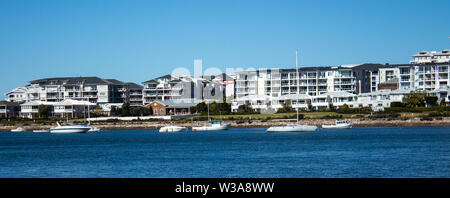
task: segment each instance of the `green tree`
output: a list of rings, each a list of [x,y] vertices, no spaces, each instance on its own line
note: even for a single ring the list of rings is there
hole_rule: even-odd
[[[403,99],[404,106],[408,108],[421,107],[425,105],[425,98],[426,94],[424,93],[413,92],[405,96]]]
[[[199,102],[196,106],[196,112],[199,113],[207,112],[207,108],[208,108],[206,103],[204,102],[200,103]]]
[[[436,96],[425,96],[425,98],[424,98],[427,105],[428,106],[437,106],[438,104],[437,105],[438,97]]]
[[[238,113],[248,113],[252,112],[252,109],[247,105],[243,105],[245,104],[238,106]]]
[[[38,108],[38,114],[40,118],[47,118],[49,113],[49,110],[47,106],[43,105],[39,105]]]

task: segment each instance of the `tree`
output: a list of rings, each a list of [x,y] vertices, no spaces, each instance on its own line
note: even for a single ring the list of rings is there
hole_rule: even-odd
[[[438,104],[437,105],[438,97],[436,96],[425,96],[425,98],[424,98],[427,105],[428,106],[437,106]]]
[[[200,103],[199,102],[196,106],[196,112],[199,113],[207,112],[207,108],[208,108],[206,103],[204,102]]]
[[[278,109],[277,113],[285,113],[292,112],[294,111],[290,105],[288,105],[288,103],[286,101],[283,103],[283,107],[279,109]]]
[[[421,93],[413,92],[404,97],[403,100],[404,106],[408,108],[421,107],[425,105],[425,98],[426,94],[425,93]]]
[[[130,116],[131,114],[130,104],[129,103],[124,103],[122,106],[120,115],[121,114],[123,116]]]
[[[49,110],[47,106],[43,105],[39,105],[38,108],[38,114],[40,118],[47,118],[48,116]]]
[[[252,109],[247,105],[242,104],[244,105],[239,105],[238,108],[238,113],[248,113],[252,112]]]

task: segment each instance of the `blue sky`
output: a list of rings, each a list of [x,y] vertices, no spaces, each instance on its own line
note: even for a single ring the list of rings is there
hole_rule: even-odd
[[[123,81],[140,82],[170,73],[177,67],[185,67],[193,69],[193,59],[203,59],[203,67],[217,67],[224,70],[228,67],[247,67],[287,68],[295,65],[295,49],[300,50],[300,66],[318,66],[365,63],[408,63],[412,54],[422,50],[441,50],[450,48],[450,11],[450,1],[418,1],[414,0],[380,1],[334,1],[304,1],[226,0],[222,1],[168,0],[154,1],[122,0],[53,0],[0,0],[0,94],[2,99],[4,93],[16,87],[25,85],[28,81],[41,78],[63,76],[98,76],[104,78],[116,78]]]

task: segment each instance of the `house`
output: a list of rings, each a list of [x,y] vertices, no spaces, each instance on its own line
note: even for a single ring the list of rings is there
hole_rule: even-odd
[[[51,116],[53,115],[54,109],[53,109],[55,102],[37,101],[29,101],[31,102],[27,102],[20,105],[21,106],[20,117],[25,118],[33,119],[34,118],[39,118],[39,106],[42,105],[46,106],[48,110],[48,114]]]
[[[190,109],[192,107],[197,105],[198,103],[192,101],[180,100],[171,100],[159,101],[155,100],[146,105],[147,108],[152,108],[153,114],[153,115],[157,116],[176,115],[184,115],[191,114]]]
[[[97,104],[86,101],[81,101],[69,99],[66,99],[66,100],[53,104],[54,108],[54,116],[57,117],[73,117],[71,118],[78,117],[87,117],[90,112],[90,110],[93,110],[96,105]]]

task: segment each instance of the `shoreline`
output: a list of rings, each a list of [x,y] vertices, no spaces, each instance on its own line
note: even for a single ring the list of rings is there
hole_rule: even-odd
[[[354,127],[403,127],[426,126],[450,126],[450,117],[446,117],[441,119],[425,120],[421,120],[418,118],[397,120],[381,119],[370,120],[362,119],[346,119],[351,122],[352,122]],[[136,129],[157,129],[170,124],[182,126],[188,128],[205,125],[208,122],[201,121],[178,123],[174,121],[153,122],[131,121],[125,122],[110,122],[106,123],[102,122],[93,122],[92,125],[104,130]],[[230,128],[267,128],[274,126],[292,124],[297,123],[294,121],[290,121],[270,120],[266,121],[260,120],[244,120],[232,121],[224,120],[223,124],[231,124]],[[28,131],[43,129],[49,129],[56,126],[54,124],[50,125],[33,125],[19,124],[12,126],[0,126],[0,132],[7,132],[18,127],[22,127]],[[314,125],[319,127],[324,124],[334,124],[335,119],[301,119],[298,124]]]

